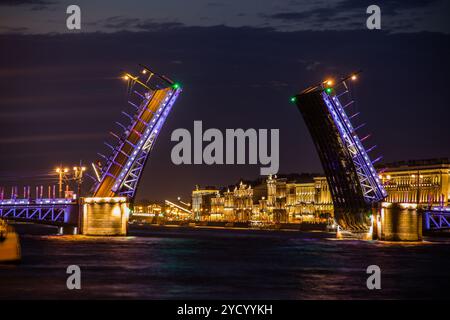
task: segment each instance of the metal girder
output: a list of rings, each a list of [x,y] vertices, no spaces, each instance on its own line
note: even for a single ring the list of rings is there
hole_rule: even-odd
[[[179,84],[174,83],[161,76],[157,79],[163,80],[164,84],[149,83],[151,77],[155,74],[146,68],[148,74],[150,73],[149,79],[144,83],[137,78],[129,76],[133,81],[132,85],[140,85],[144,90],[143,94],[136,90],[131,90],[137,95],[132,98],[139,102],[131,103],[136,109],[134,116],[126,114],[131,121],[129,126],[120,125],[125,128],[123,136],[113,134],[118,140],[118,145],[113,148],[111,156],[107,158],[107,162],[100,175],[100,180],[94,187],[93,197],[127,196],[132,201],[135,195],[143,170],[160,131],[174,103],[182,90]]]
[[[132,156],[128,161],[114,186],[113,191],[117,192],[120,195],[124,195],[133,198],[135,194],[137,187],[145,165],[162,127],[169,113],[181,90],[176,90],[171,96],[167,97],[154,116],[153,120],[148,126],[148,128],[135,148]],[[121,177],[123,173],[123,179]]]
[[[425,221],[426,229],[429,230],[437,230],[450,229],[450,212],[440,211],[428,211],[426,212],[425,213]]]
[[[57,224],[63,224],[67,222],[66,218],[68,214],[69,206],[0,206],[0,218],[15,220],[33,221],[40,222],[49,222]]]
[[[326,92],[322,92],[322,96],[337,126],[340,135],[353,161],[354,165],[363,193],[363,195],[367,203],[377,202],[386,197],[387,193],[379,180],[378,175],[369,157],[353,127],[337,96],[330,97]]]
[[[322,84],[308,88],[296,96],[294,100],[302,115],[311,135],[326,175],[333,202],[336,222],[345,230],[362,231],[366,232],[370,226],[370,213],[374,204],[379,202],[386,197],[387,193],[381,183],[370,159],[349,119],[344,109],[353,104],[353,99],[342,104],[339,98],[348,98],[349,91],[344,81],[338,86],[344,88],[343,92],[336,92],[337,86],[329,89]]]

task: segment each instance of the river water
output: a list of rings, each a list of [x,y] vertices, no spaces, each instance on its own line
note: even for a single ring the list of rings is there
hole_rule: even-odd
[[[264,231],[242,230],[132,227],[129,237],[104,237],[60,236],[54,235],[55,229],[41,226],[17,225],[17,229],[21,235],[23,261],[17,265],[0,265],[0,299],[102,299],[342,299],[435,299],[450,298],[450,240],[435,240],[418,243],[403,243],[345,240],[336,240],[332,233],[304,233],[289,231]],[[81,290],[68,290],[66,286],[66,268],[70,265],[78,265],[81,269]],[[366,286],[366,268],[370,265],[378,265],[381,269],[381,290],[368,290]]]

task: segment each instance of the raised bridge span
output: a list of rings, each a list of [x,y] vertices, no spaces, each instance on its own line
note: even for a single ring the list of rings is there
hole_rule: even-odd
[[[328,80],[304,90],[293,98],[301,113],[313,140],[321,162],[329,185],[334,207],[335,220],[341,228],[356,232],[368,232],[372,224],[371,218],[372,210],[388,195],[380,180],[366,149],[361,141],[367,138],[360,139],[357,133],[358,127],[352,126],[351,119],[358,114],[348,116],[346,111],[354,102],[351,98],[347,81],[355,78],[357,74],[353,74],[339,81]]]

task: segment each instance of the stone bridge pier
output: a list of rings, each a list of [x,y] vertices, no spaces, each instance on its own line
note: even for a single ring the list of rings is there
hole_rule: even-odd
[[[80,229],[80,233],[84,235],[97,236],[123,236],[127,235],[129,215],[130,211],[128,202],[126,197],[90,197],[81,199],[80,212],[80,219],[79,223]]]
[[[406,204],[386,203],[382,203],[380,208],[374,214],[372,230],[373,238],[384,241],[422,241],[422,214],[421,210],[417,208],[416,204]]]

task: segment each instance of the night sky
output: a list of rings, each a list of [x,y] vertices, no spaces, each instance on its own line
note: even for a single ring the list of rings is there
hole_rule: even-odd
[[[203,120],[203,128],[253,128],[280,129],[280,173],[323,171],[308,132],[299,112],[289,99],[295,93],[330,76],[341,76],[360,69],[364,70],[352,91],[361,115],[356,123],[368,122],[361,134],[373,134],[366,145],[379,145],[372,158],[383,155],[385,161],[449,157],[450,115],[448,99],[450,80],[450,52],[449,1],[363,1],[351,0],[329,1],[190,1],[176,0],[154,1],[8,1],[0,0],[0,186],[48,183],[55,180],[54,168],[60,164],[71,167],[81,160],[87,165],[98,159],[97,152],[108,153],[104,143],[110,131],[120,132],[114,121],[127,122],[120,110],[130,110],[126,105],[126,84],[119,78],[124,69],[136,73],[140,62],[182,83],[184,90],[165,124],[145,170],[137,198],[155,200],[188,198],[195,184],[220,186],[258,177],[260,165],[186,165],[174,166],[170,159],[170,152],[175,143],[170,141],[172,130],[186,128],[193,132],[193,120]],[[66,30],[66,6],[78,3],[82,13],[82,31]],[[382,30],[367,30],[365,10],[370,3],[381,6]]]

